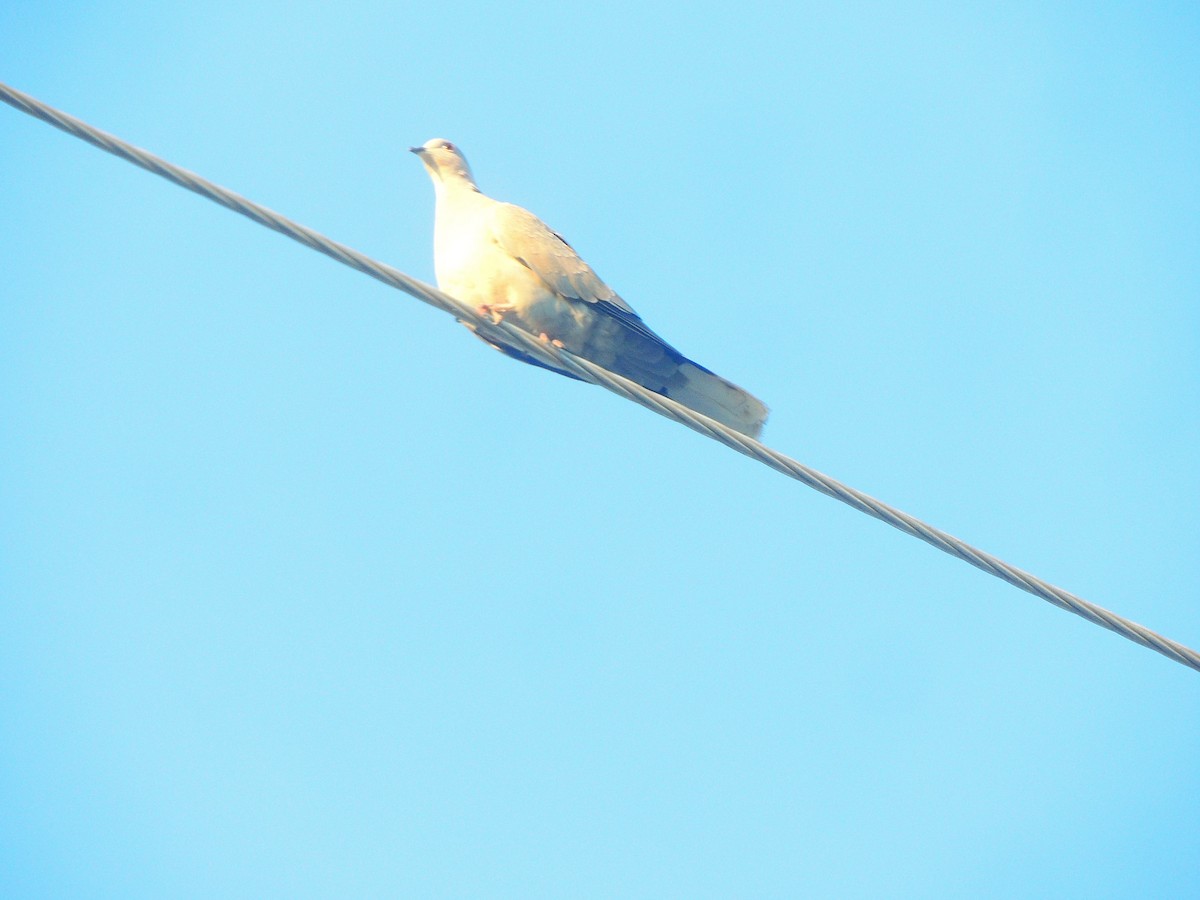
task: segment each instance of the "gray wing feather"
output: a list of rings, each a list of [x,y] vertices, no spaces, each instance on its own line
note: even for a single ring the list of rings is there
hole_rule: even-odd
[[[606,284],[563,238],[530,212],[511,204],[498,204],[492,218],[492,234],[499,246],[532,271],[556,293],[563,297],[596,305],[599,311],[619,319],[622,323],[646,336],[661,341],[642,321],[630,305]]]
[[[533,271],[554,291],[564,297],[591,303],[608,302],[633,312],[596,274],[578,255],[563,238],[526,210],[511,204],[497,204],[491,222],[493,236],[502,248]]]
[[[512,204],[497,204],[491,223],[492,236],[503,250],[537,275],[553,292],[566,299],[591,304],[608,324],[591,329],[590,337],[580,351],[584,357],[754,437],[759,433],[767,415],[766,407],[749,393],[683,356],[644,324],[634,310],[597,276],[562,237],[531,213]],[[520,358],[525,355],[501,347],[505,351]]]

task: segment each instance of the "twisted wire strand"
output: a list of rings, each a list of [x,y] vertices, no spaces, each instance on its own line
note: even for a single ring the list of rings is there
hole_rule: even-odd
[[[600,386],[675,421],[804,484],[966,562],[1010,584],[1200,672],[1200,653],[1049,583],[916,518],[782,454],[745,435],[593,363],[540,340],[504,321],[494,322],[449,295],[209,181],[51,107],[0,82],[0,100],[85,141],[160,176],[450,314],[474,328],[481,336],[502,340],[547,363],[563,368],[585,381]]]

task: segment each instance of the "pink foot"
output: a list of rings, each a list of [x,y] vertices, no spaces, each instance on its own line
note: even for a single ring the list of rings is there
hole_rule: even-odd
[[[477,312],[484,317],[490,318],[493,323],[498,323],[502,321],[504,315],[514,310],[515,306],[510,303],[498,303],[496,304],[482,304],[477,307]]]

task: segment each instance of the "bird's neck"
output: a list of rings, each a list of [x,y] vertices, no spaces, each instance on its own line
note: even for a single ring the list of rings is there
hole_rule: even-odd
[[[480,193],[478,188],[468,172],[460,171],[443,172],[442,177],[435,179],[435,190],[439,198],[443,196],[461,192]]]

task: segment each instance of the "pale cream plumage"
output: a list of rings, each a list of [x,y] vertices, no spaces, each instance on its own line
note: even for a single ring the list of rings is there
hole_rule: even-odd
[[[746,434],[757,437],[768,415],[767,408],[749,393],[683,356],[645,325],[635,311],[596,275],[565,241],[529,211],[482,195],[461,152],[447,140],[435,139],[411,150],[422,159],[434,183],[436,198],[435,235],[435,267],[439,288],[496,319],[501,318],[595,363]],[[546,366],[514,346],[488,341],[507,354],[536,365]]]

